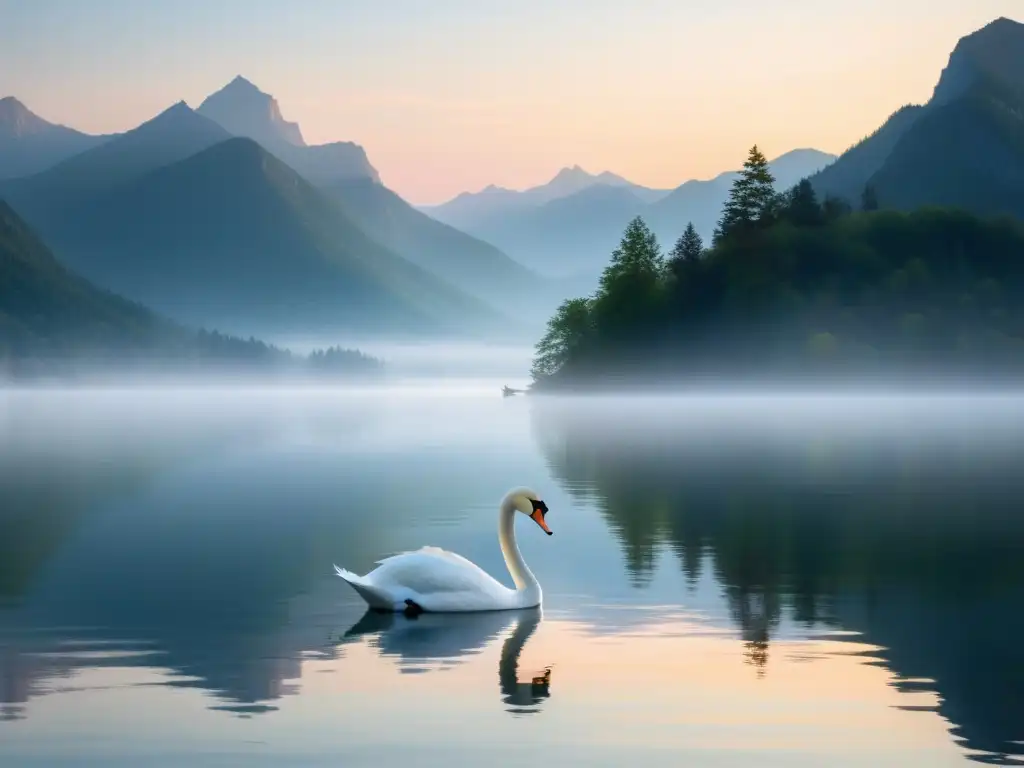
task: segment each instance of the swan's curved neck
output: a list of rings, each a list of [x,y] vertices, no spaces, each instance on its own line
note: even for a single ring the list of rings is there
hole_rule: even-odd
[[[527,565],[517,545],[514,526],[516,511],[512,499],[506,498],[502,503],[499,515],[499,541],[506,564],[518,591],[529,597],[539,594],[540,586],[536,578]]]

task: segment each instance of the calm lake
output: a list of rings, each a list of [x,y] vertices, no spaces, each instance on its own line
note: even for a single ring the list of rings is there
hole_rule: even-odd
[[[0,766],[230,766],[887,766],[1024,765],[1024,397],[703,397],[558,400],[499,396],[501,381],[367,390],[218,388],[0,391]],[[545,589],[543,610],[458,616],[366,616],[359,597],[333,573],[333,563],[363,573],[381,556],[430,544],[456,551],[510,584],[496,539],[497,503],[517,484],[536,488],[549,505],[550,538],[524,518],[517,521],[520,548]]]

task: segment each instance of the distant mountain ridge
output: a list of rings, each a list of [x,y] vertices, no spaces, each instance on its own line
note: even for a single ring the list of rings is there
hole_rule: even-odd
[[[270,149],[282,143],[303,148],[306,144],[298,124],[284,120],[277,99],[262,91],[250,81],[239,75],[223,88],[207,97],[196,111],[218,123],[231,133],[241,136],[247,135]]]
[[[13,97],[0,98],[0,135],[12,138],[23,138],[47,133],[65,127],[52,124],[44,120],[30,111],[20,101]],[[64,129],[75,133],[71,129]]]
[[[41,171],[61,161],[85,151],[106,141],[108,137],[89,135],[64,126],[48,122],[29,110],[23,103],[13,96],[0,98],[0,180],[30,175]]]
[[[441,278],[470,295],[478,296],[499,308],[508,310],[509,296],[520,293],[531,293],[542,307],[547,305],[550,292],[539,277],[492,245],[436,220],[417,210],[392,191],[367,179],[354,179],[335,183],[324,188],[361,227],[382,245]]]
[[[197,109],[197,113],[212,120],[232,135],[251,138],[292,167],[313,184],[323,185],[351,179],[368,178],[380,184],[379,173],[370,163],[363,147],[351,142],[335,142],[323,145],[310,146],[305,143],[299,124],[284,120],[277,100],[240,75],[221,89],[207,97]]]
[[[53,195],[37,182],[29,191],[35,197],[10,196],[13,203],[33,212],[45,235],[63,255],[69,266],[94,282],[189,324],[218,327],[237,334],[345,330],[368,334],[457,332],[466,323],[482,327],[497,323],[497,315],[477,301],[387,249],[365,234],[337,203],[251,139],[229,138],[179,161],[143,171],[115,186],[101,183],[57,211],[45,207]],[[66,186],[58,167],[45,174],[52,189]],[[154,138],[152,130],[139,135]]]
[[[197,114],[183,102],[178,102],[136,128],[114,136],[101,144],[69,158],[38,174],[7,181],[0,189],[30,222],[44,231],[70,209],[101,191],[108,190],[157,168],[183,160],[231,137],[229,133],[215,123]]]
[[[704,237],[710,237],[737,171],[728,171],[706,181],[691,180],[672,190],[662,192],[641,187],[613,174],[590,174],[577,167],[562,170],[550,183],[519,193],[490,188],[474,196],[461,196],[445,205],[426,209],[431,215],[501,248],[531,269],[548,276],[594,282],[630,218],[642,215],[667,250],[691,220]],[[836,156],[813,149],[796,149],[777,158],[771,164],[777,179],[777,187],[781,192],[832,161]],[[654,193],[644,197],[638,190]]]
[[[306,146],[298,125],[283,120],[277,100],[240,76],[204,101],[196,112],[214,120],[232,134],[251,138],[339,202],[351,218],[365,233],[382,245],[466,292],[494,304],[502,303],[510,292],[540,289],[540,278],[490,244],[437,222],[411,206],[395,193],[383,186],[377,172],[370,164],[361,146],[340,142],[318,146]]]
[[[928,205],[960,207],[981,215],[1008,214],[1024,218],[1024,24],[1002,17],[959,40],[937,82],[931,99],[924,106],[908,105],[891,116],[879,130],[844,153],[838,160],[810,179],[819,194],[832,194],[857,204],[866,186],[872,187],[881,206],[906,210]]]
[[[596,186],[622,187],[628,189],[641,200],[652,202],[672,191],[648,188],[634,183],[616,174],[606,171],[596,174],[590,173],[578,165],[560,169],[548,182],[519,191],[493,185],[489,185],[479,192],[463,192],[445,203],[418,207],[436,219],[458,227],[467,221],[471,223],[483,216],[499,214],[505,211],[540,205],[556,199],[566,197]]]
[[[110,136],[91,136],[45,121],[12,97],[0,99],[0,193],[48,242],[52,236],[80,272],[107,287],[119,286],[132,300],[146,296],[191,318],[211,314],[219,305],[230,321],[248,322],[261,307],[281,320],[288,300],[304,307],[295,317],[349,327],[434,329],[495,323],[499,313],[482,306],[477,297],[517,315],[508,298],[529,295],[536,301],[553,281],[594,281],[630,218],[642,214],[666,250],[689,221],[708,239],[735,178],[735,171],[665,190],[645,188],[611,172],[591,173],[578,166],[564,167],[546,183],[520,192],[492,186],[419,211],[385,188],[361,146],[346,141],[308,147],[299,125],[285,119],[277,100],[240,75],[204,100],[196,111],[181,101],[135,129]],[[909,105],[895,112],[880,128],[838,158],[810,148],[791,151],[771,161],[779,192],[808,176],[819,193],[842,197],[856,205],[866,186],[874,188],[881,206],[906,209],[927,205],[961,206],[975,213],[1024,216],[1024,24],[1000,18],[958,41],[927,105]],[[258,143],[261,153],[241,151],[237,136]],[[206,274],[200,286],[185,285],[187,268],[193,281]],[[358,296],[377,296],[379,301],[359,305]],[[159,294],[174,284],[178,299]],[[288,287],[281,298],[269,284]],[[224,144],[232,151],[207,154]],[[183,179],[196,186],[187,195]]]
[[[222,128],[224,137],[233,135],[252,138],[293,167],[314,184],[323,184],[357,178],[369,178],[379,183],[379,174],[370,163],[364,148],[353,142],[341,141],[320,145],[307,145],[298,124],[284,120],[277,101],[242,76],[238,76],[223,88],[207,97],[195,112]],[[17,178],[37,174],[92,148],[137,129],[118,134],[94,136],[60,125],[52,124],[30,111],[15,96],[0,97],[0,180]],[[192,110],[181,100],[167,111],[183,108]]]
[[[530,198],[535,202],[548,202],[552,200],[569,196],[595,186],[623,187],[629,190],[642,200],[652,201],[666,194],[670,191],[650,188],[632,182],[617,174],[607,171],[594,174],[588,172],[578,165],[561,169],[548,183],[525,190],[522,194]]]
[[[230,125],[236,131],[263,137],[264,157],[219,166],[231,178],[209,177],[197,172],[190,177],[197,186],[192,194],[152,191],[172,177],[164,172],[233,139],[233,132],[181,101],[145,123],[31,176],[0,182],[0,193],[87,278],[186,322],[216,325],[239,333],[311,330],[344,327],[359,333],[474,335],[503,325],[499,314],[478,299],[501,305],[511,292],[540,291],[539,278],[490,245],[431,219],[379,184],[375,175],[336,173],[320,157],[345,150],[343,145],[306,146],[296,125],[284,122],[275,100],[240,77],[218,93],[232,104],[249,103],[249,113]],[[306,253],[314,240],[328,253],[343,253],[347,269],[308,283],[309,301],[294,293],[295,313],[281,311],[274,288],[265,300],[254,301],[252,274],[244,281],[204,279],[192,285],[216,259],[224,260],[220,271],[248,274],[252,271],[228,252],[247,247],[251,256],[287,264],[286,254]],[[303,188],[301,197],[321,214],[293,207],[264,219],[256,208],[245,214],[229,203],[267,204],[266,179],[251,173],[254,165],[269,166],[269,157],[277,157],[293,175],[286,183]],[[301,309],[302,305],[327,302],[322,286],[334,286],[337,308],[315,313]],[[365,283],[350,268],[367,261],[375,267]],[[380,304],[364,303],[360,312],[353,311],[361,297],[379,297]],[[209,212],[230,210],[218,228]],[[267,251],[274,242],[287,243],[275,256]],[[175,251],[184,238],[190,238],[185,254]],[[269,175],[279,181],[287,175],[277,167]],[[168,218],[168,206],[178,206],[180,216]],[[260,243],[249,237],[255,229],[264,232]],[[275,284],[288,285],[285,275],[276,275]],[[311,166],[321,172],[303,174],[300,169]],[[180,280],[164,271],[172,266]],[[155,173],[148,186],[137,185]],[[215,188],[222,198],[209,199]],[[206,210],[192,203],[205,200]],[[343,272],[349,284],[338,283]],[[288,231],[273,231],[274,223]]]

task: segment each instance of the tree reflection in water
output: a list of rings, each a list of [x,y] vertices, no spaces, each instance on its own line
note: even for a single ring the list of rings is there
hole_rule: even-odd
[[[1018,505],[1024,494],[1024,462],[1017,410],[979,407],[890,407],[880,416],[871,402],[835,402],[836,413],[812,405],[733,402],[707,414],[681,400],[640,405],[610,399],[576,402],[537,398],[531,405],[535,434],[554,476],[582,502],[593,499],[619,541],[635,584],[647,583],[662,547],[675,553],[690,585],[696,583],[704,563],[710,563],[739,631],[746,661],[765,675],[772,636],[784,615],[809,629],[819,627],[857,631],[861,640],[877,645],[900,686],[913,687],[912,680],[930,679],[940,698],[939,710],[963,745],[1001,758],[1024,754],[1024,662],[1016,646],[1024,628],[1024,519]]]

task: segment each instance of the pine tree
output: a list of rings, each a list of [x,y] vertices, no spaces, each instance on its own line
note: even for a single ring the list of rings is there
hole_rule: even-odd
[[[774,189],[775,180],[771,172],[766,158],[755,144],[749,152],[740,177],[733,182],[729,197],[714,235],[714,244],[735,233],[749,230],[760,224],[767,224],[774,218],[778,204],[778,197]]]
[[[611,261],[602,274],[598,295],[607,295],[615,292],[617,287],[625,281],[633,283],[650,283],[657,280],[663,269],[663,259],[656,237],[639,215],[628,224],[618,248],[612,253]]]
[[[845,199],[827,194],[822,204],[823,215],[826,222],[830,222],[847,215],[851,213],[852,207]]]
[[[690,222],[669,253],[668,266],[673,273],[678,274],[686,265],[698,262],[704,256],[704,245],[692,222]]]
[[[785,217],[794,224],[798,226],[813,226],[823,222],[823,213],[814,189],[809,180],[803,179],[786,194]]]
[[[664,261],[656,238],[641,218],[636,216],[627,226],[619,246],[612,254],[611,261],[604,271],[593,304],[595,327],[599,336],[612,347],[636,347],[637,343],[654,325],[663,304],[665,280]]]

